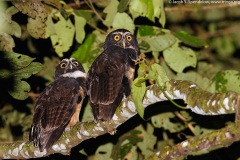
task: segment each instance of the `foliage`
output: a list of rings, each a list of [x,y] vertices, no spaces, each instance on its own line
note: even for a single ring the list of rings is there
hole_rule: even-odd
[[[73,150],[72,155],[87,155],[91,159],[144,159],[167,146],[173,145],[186,139],[191,136],[199,136],[221,128],[233,121],[232,115],[207,117],[205,122],[202,116],[194,114],[190,111],[177,108],[171,102],[163,103],[158,103],[144,110],[143,98],[149,85],[156,84],[167,95],[170,79],[191,81],[197,84],[201,89],[214,93],[224,93],[231,90],[240,94],[239,81],[239,68],[240,33],[237,32],[240,25],[236,19],[240,17],[239,5],[218,4],[207,4],[189,3],[183,4],[182,0],[180,4],[169,3],[175,1],[143,0],[105,0],[101,1],[87,0],[81,1],[77,0],[63,1],[54,0],[20,1],[7,2],[0,1],[0,62],[1,101],[0,116],[0,128],[1,134],[0,139],[4,142],[22,139],[24,133],[30,126],[30,121],[37,95],[53,80],[54,69],[60,58],[73,57],[79,60],[87,71],[94,60],[102,51],[105,38],[110,31],[117,28],[125,28],[136,34],[141,52],[140,59],[137,63],[138,69],[132,88],[132,97],[141,118],[135,117],[122,125],[128,128],[119,128],[114,136],[103,136],[103,141],[90,143],[96,145],[90,148],[83,145]],[[91,113],[88,104],[82,111],[82,121],[88,120]],[[200,153],[201,157],[217,154],[212,152],[207,155]],[[230,155],[221,153],[231,159]],[[195,100],[200,97],[191,97]],[[182,104],[181,100],[176,102]]]

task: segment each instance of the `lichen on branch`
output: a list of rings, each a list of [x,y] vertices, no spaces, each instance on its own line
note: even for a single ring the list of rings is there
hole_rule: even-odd
[[[131,96],[123,100],[123,101],[117,110],[111,121],[104,122],[100,121],[96,123],[94,121],[88,122],[80,122],[69,131],[65,132],[57,142],[47,151],[40,152],[34,148],[33,144],[26,141],[20,142],[4,143],[0,143],[0,158],[10,159],[11,158],[30,158],[43,157],[55,153],[60,153],[65,155],[70,154],[71,148],[79,144],[83,141],[91,138],[95,138],[106,133],[114,134],[116,128],[120,125],[127,121],[132,117],[137,114],[136,108]],[[189,109],[198,114],[207,115],[229,114],[234,112],[238,113],[239,95],[234,92],[219,93],[215,94],[204,91],[195,84],[188,81],[171,80],[167,83],[169,84],[164,91],[171,99],[183,99]],[[216,130],[209,134],[190,138],[187,140],[170,148],[168,147],[161,151],[157,152],[154,156],[158,155],[158,158],[165,157],[175,158],[188,155],[200,150],[212,149],[218,147],[222,147],[230,144],[238,140],[240,136],[240,131],[237,131],[235,125],[230,125],[220,130]],[[146,107],[152,104],[163,101],[168,100],[164,95],[164,93],[159,89],[157,85],[149,85],[147,88],[143,101],[143,106]],[[212,137],[211,135],[215,135],[215,139],[209,139],[209,136]],[[202,143],[206,142],[206,144]],[[192,149],[197,148],[199,149]]]

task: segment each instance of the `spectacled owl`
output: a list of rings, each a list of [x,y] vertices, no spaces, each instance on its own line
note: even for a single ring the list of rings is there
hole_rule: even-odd
[[[64,130],[68,130],[79,121],[79,115],[83,101],[86,91],[86,74],[83,67],[78,61],[73,58],[68,59],[64,59],[57,65],[55,73],[55,81],[42,91],[36,102],[34,110],[33,120],[29,136],[29,140],[34,143],[34,146],[39,148],[41,152],[45,149],[49,149],[60,137],[63,134]]]
[[[90,104],[92,108],[93,114],[95,120],[102,120],[104,121],[111,120],[117,108],[120,104],[123,98],[129,96],[131,91],[131,85],[134,77],[135,67],[135,61],[137,60],[139,53],[139,49],[137,40],[132,33],[127,30],[123,29],[117,29],[108,34],[104,43],[104,50],[96,59],[90,68],[87,77],[87,93],[89,97]]]

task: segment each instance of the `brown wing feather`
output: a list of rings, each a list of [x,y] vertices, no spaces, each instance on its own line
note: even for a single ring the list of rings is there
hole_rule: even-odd
[[[124,66],[120,63],[112,61],[110,61],[108,55],[104,54],[101,54],[92,66],[89,72],[89,83],[90,89],[89,87],[90,101],[93,103],[98,103],[107,105],[113,102],[117,96],[121,87],[121,84],[123,76],[124,70]]]
[[[117,46],[112,46],[103,52],[95,61],[92,65],[88,73],[87,80],[88,86],[88,94],[90,98],[90,102],[95,120],[99,119],[106,120],[110,120],[115,112],[117,107],[121,102],[124,95],[129,95],[130,91],[130,85],[131,83],[126,75],[127,72],[130,67],[128,63],[129,59],[124,49]]]
[[[74,107],[77,102],[79,98],[79,86],[78,82],[74,79],[70,78],[63,78],[57,80],[47,87],[40,95],[38,99],[35,107],[33,120],[32,127],[30,133],[30,141],[33,141],[34,145],[39,147],[40,151],[43,151],[45,147],[47,149],[53,145],[60,137],[71,118],[74,113]]]

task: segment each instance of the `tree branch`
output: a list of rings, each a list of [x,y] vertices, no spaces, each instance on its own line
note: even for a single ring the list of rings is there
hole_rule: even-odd
[[[158,152],[152,156],[147,159],[151,160],[149,159],[162,160],[168,160],[174,158],[174,159],[188,157],[186,156],[200,151],[204,151],[209,150],[207,151],[213,150],[218,148],[230,146],[233,142],[238,141],[240,140],[240,130],[236,128],[235,124],[231,124],[226,127],[222,129],[214,131],[210,133],[203,135],[192,137],[182,142],[171,147],[167,146],[162,150]]]
[[[231,3],[233,4],[229,3],[215,4],[209,4],[203,5],[199,3],[199,5],[193,4],[195,3],[191,4],[190,1],[190,0],[187,2],[185,2],[190,4],[188,5],[187,5],[183,3],[181,4],[183,5],[179,5],[172,7],[165,7],[164,11],[165,10],[167,12],[194,12],[203,10],[204,12],[204,10],[221,9],[236,7],[240,5],[236,0],[236,3]],[[179,0],[175,0],[176,2]],[[194,5],[195,7],[192,6]],[[234,2],[233,0],[232,2]]]
[[[39,152],[38,149],[34,149],[33,144],[26,141],[7,143],[0,143],[0,158],[30,158],[43,157],[55,153],[60,153],[65,155],[70,154],[71,148],[79,144],[83,141],[88,139],[97,137],[106,133],[113,134],[116,128],[138,113],[137,112],[131,96],[126,99],[124,99],[122,103],[118,108],[112,120],[107,122],[100,121],[97,123],[93,122],[80,122],[69,131],[65,132],[57,142],[47,151]],[[228,92],[220,94],[212,94],[201,89],[196,85],[188,81],[170,80],[165,90],[166,94],[173,99],[183,99],[189,109],[198,114],[207,115],[214,115],[234,113],[236,109],[238,110],[240,99],[238,94],[234,92]],[[204,146],[208,143],[208,147],[200,147],[204,142],[201,140],[207,140],[207,136],[193,137],[175,146],[168,150],[178,154],[172,154],[171,158],[186,155],[190,154],[196,150],[182,150],[184,149],[194,142],[194,146],[199,147],[197,150],[214,148],[217,146],[228,145],[237,140],[239,140],[240,134],[240,130],[239,132],[230,125],[229,128],[216,131],[218,134],[214,135],[217,140],[215,144],[214,139],[208,142]],[[156,85],[152,85],[147,88],[143,102],[144,108],[155,103],[167,100],[161,90]],[[223,134],[227,139],[225,144],[222,140]],[[157,155],[162,155],[166,149],[160,154]],[[197,139],[202,141],[197,143]],[[184,155],[179,151],[184,151]],[[168,153],[164,155],[168,158]]]

